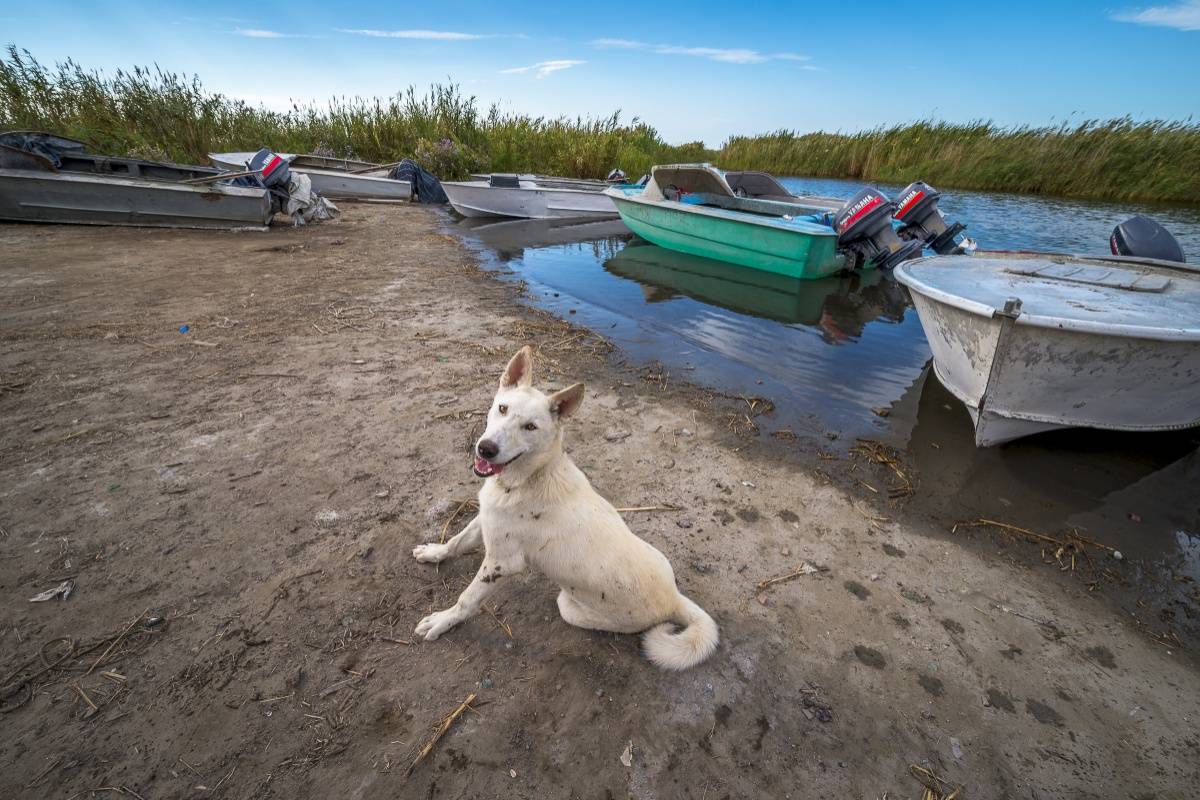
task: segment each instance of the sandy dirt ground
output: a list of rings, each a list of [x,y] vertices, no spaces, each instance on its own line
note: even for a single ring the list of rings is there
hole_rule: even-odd
[[[487,276],[426,208],[349,205],[341,222],[253,235],[107,228],[2,225],[0,240],[0,797],[260,798],[565,798],[922,797],[913,765],[933,772],[960,798],[1189,798],[1200,780],[1200,682],[1193,654],[1154,638],[1056,569],[963,545],[893,501],[831,481],[776,439],[733,424],[745,403],[656,379],[587,332],[528,309],[515,286]],[[664,674],[640,657],[638,639],[574,629],[556,616],[555,587],[533,574],[500,589],[487,611],[434,643],[414,642],[411,629],[426,612],[449,606],[476,570],[478,555],[433,567],[411,559],[413,545],[457,530],[478,487],[466,457],[506,358],[524,343],[536,346],[541,386],[587,381],[589,391],[566,448],[616,506],[656,508],[625,513],[631,528],[670,557],[681,589],[716,617],[724,638],[714,658],[687,673]],[[476,695],[410,775],[408,766],[442,720]],[[35,604],[30,597],[72,579],[71,596]],[[860,475],[883,486],[890,468],[868,463]]]

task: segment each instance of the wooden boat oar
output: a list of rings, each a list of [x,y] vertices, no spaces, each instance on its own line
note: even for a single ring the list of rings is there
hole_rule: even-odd
[[[246,170],[244,171],[220,173],[201,177],[183,180],[181,183],[188,184],[200,184],[214,182],[227,179],[250,176],[255,176],[260,174],[261,170]]]

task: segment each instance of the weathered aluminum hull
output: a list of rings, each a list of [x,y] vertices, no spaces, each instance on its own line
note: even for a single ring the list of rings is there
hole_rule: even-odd
[[[292,171],[306,175],[310,178],[313,191],[325,197],[338,200],[381,200],[398,201],[411,199],[412,191],[410,182],[387,178],[384,170],[365,174],[354,174],[341,166],[360,169],[371,166],[366,162],[360,162],[314,156],[294,156],[290,154],[278,154],[290,160],[289,166]],[[217,167],[230,170],[244,170],[253,153],[245,152],[209,154],[210,161]]]
[[[412,191],[410,182],[365,175],[357,175],[329,170],[306,168],[292,168],[309,177],[314,191],[325,197],[341,200],[380,200],[399,201],[411,199]]]
[[[455,210],[465,217],[505,217],[537,219],[584,218],[613,218],[618,215],[612,200],[602,192],[568,188],[542,188],[532,185],[516,188],[494,187],[483,181],[443,182],[442,186]],[[523,184],[532,182],[522,180]]]
[[[65,172],[58,173],[18,169],[0,169],[0,219],[33,222],[215,229],[266,229],[272,216],[270,199],[266,191],[218,184],[193,185],[171,182]]]
[[[971,311],[928,296],[909,284],[912,297],[933,354],[934,372],[945,387],[964,403],[975,425],[976,446],[987,447],[1048,430],[1075,427],[1131,431],[1172,430],[1200,425],[1200,342],[1183,338],[1160,338],[1120,335],[1092,330],[1029,324],[1020,316],[1014,319],[987,307]],[[897,270],[897,278],[906,283],[903,271]]]

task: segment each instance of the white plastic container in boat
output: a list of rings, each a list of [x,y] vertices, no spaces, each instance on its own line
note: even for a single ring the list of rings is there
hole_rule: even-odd
[[[975,425],[976,446],[990,446],[1054,428],[1079,427],[1133,431],[1171,430],[1200,425],[1200,270],[1185,264],[1132,258],[1003,253],[986,253],[973,256],[927,257],[903,263],[894,269],[895,278],[909,288],[932,352],[935,373],[944,386],[965,404]]]

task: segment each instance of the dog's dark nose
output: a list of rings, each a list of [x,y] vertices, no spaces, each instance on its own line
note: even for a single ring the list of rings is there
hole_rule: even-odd
[[[476,448],[479,455],[485,459],[491,460],[495,458],[499,453],[500,448],[496,443],[490,440],[484,439],[479,441]]]

